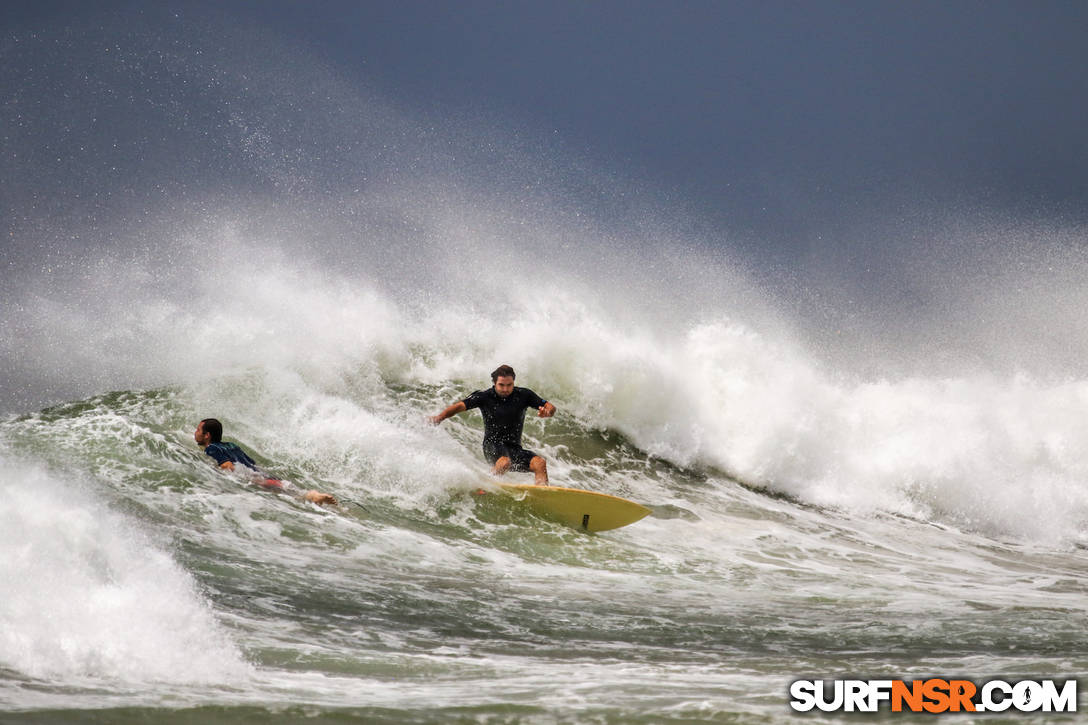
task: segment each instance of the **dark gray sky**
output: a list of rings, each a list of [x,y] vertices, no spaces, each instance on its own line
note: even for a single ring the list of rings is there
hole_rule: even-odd
[[[472,106],[504,112],[539,133],[558,131],[568,143],[612,166],[634,169],[713,208],[744,217],[754,213],[749,202],[765,201],[803,225],[805,209],[789,210],[793,196],[823,209],[873,187],[883,195],[943,194],[1024,208],[1054,204],[1082,210],[1088,187],[1088,6],[1079,2],[720,2],[625,2],[539,2],[251,3],[252,15],[316,47],[349,72],[359,74],[403,102],[435,111]]]
[[[642,183],[665,201],[694,212],[712,229],[726,230],[744,252],[790,258],[792,249],[809,249],[817,238],[847,239],[876,219],[950,208],[981,207],[1019,215],[1084,221],[1088,214],[1088,6],[1081,2],[951,2],[613,1],[485,2],[230,0],[224,3],[180,2],[157,6],[181,17],[202,18],[221,6],[228,23],[291,40],[348,79],[377,90],[393,103],[436,122],[480,114],[522,137],[552,139],[600,168]],[[0,10],[0,22],[12,32],[79,24],[99,12],[144,15],[142,3],[31,2],[7,1]]]

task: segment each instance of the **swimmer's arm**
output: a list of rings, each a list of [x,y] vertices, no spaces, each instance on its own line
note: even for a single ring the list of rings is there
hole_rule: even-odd
[[[315,490],[308,490],[301,496],[306,500],[318,504],[338,505],[338,501],[333,495],[319,492]]]
[[[459,401],[451,405],[437,415],[429,418],[429,420],[433,425],[437,425],[446,419],[464,411],[468,409],[463,401]]]
[[[308,501],[318,504],[338,505],[338,501],[333,495],[312,490],[308,490],[297,494],[302,498]],[[294,493],[293,487],[288,487],[285,482],[278,479],[268,478],[263,478],[263,480],[256,480],[257,485],[267,490]],[[228,460],[219,465],[220,469],[233,472],[235,469],[234,463]]]
[[[300,491],[291,484],[282,480],[270,478],[266,478],[262,481],[256,481],[257,485],[267,490],[291,494],[316,504],[322,504],[337,505],[338,501],[333,495],[313,490]]]

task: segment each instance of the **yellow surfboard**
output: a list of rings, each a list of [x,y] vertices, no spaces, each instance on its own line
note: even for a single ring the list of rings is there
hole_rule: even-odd
[[[611,530],[637,522],[651,513],[650,509],[633,501],[602,493],[562,487],[498,483],[501,488],[521,500],[543,517],[553,519],[582,530],[592,532]]]

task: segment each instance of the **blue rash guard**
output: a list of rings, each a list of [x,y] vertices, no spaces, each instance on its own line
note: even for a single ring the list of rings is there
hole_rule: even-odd
[[[260,471],[256,464],[237,444],[230,442],[209,443],[204,449],[206,454],[214,459],[219,466],[228,461],[237,464],[241,464],[258,471]]]
[[[205,453],[213,458],[219,466],[228,461],[246,466],[259,474],[264,479],[254,481],[265,489],[286,490],[285,483],[277,479],[265,477],[257,465],[237,444],[230,442],[209,443],[205,448]]]
[[[493,388],[474,392],[463,401],[467,410],[479,408],[483,416],[485,428],[483,443],[483,452],[489,463],[493,464],[502,456],[510,457],[514,471],[528,471],[530,461],[538,454],[520,447],[525,413],[528,408],[539,408],[547,402],[530,389],[514,387],[512,393],[503,399]]]

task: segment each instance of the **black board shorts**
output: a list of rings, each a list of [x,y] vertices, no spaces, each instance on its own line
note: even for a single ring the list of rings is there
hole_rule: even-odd
[[[529,465],[532,459],[538,455],[534,452],[523,448],[519,446],[489,443],[485,442],[483,446],[484,455],[488,462],[493,465],[500,458],[505,456],[510,458],[511,462],[510,471],[530,471],[531,469]]]

